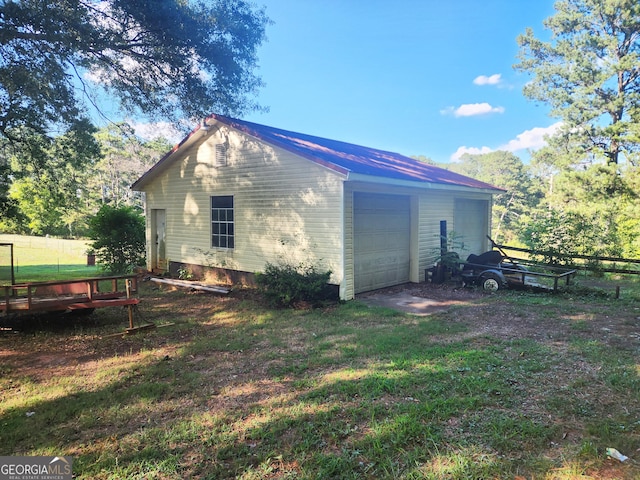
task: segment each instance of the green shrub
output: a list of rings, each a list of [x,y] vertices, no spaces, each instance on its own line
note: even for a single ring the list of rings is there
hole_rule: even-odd
[[[303,304],[309,304],[317,306],[330,299],[335,299],[335,292],[328,284],[332,271],[319,271],[316,266],[301,264],[297,265],[285,264],[275,265],[267,262],[264,272],[256,273],[256,282],[270,304],[279,307],[288,307]]]
[[[133,207],[126,206],[115,208],[108,205],[103,205],[94,217],[89,220],[90,238],[95,241],[88,246],[94,250],[99,263],[108,272],[114,274],[122,274],[131,272],[135,266],[144,264],[145,254],[145,220]]]
[[[584,212],[553,210],[537,212],[532,218],[522,222],[521,239],[529,249],[539,252],[534,260],[551,264],[572,265],[574,255],[605,256],[621,256],[622,250],[616,239],[616,232],[615,223],[603,213],[597,212]],[[599,265],[595,264],[589,267],[596,270]]]

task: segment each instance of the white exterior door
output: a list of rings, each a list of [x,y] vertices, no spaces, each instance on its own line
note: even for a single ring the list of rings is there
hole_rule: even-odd
[[[409,196],[363,193],[355,192],[354,197],[354,290],[358,293],[409,282],[410,276],[410,234],[411,230],[410,201]]]
[[[151,266],[152,270],[159,270],[163,271],[167,269],[166,250],[166,211],[162,209],[152,209],[152,234],[154,238],[151,245],[151,258],[152,256]]]

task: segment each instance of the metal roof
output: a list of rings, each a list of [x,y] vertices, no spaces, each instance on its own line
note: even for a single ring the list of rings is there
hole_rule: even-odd
[[[395,153],[314,136],[289,131],[214,114],[204,121],[209,124],[216,122],[226,125],[274,146],[278,147],[347,176],[351,174],[413,182],[428,183],[487,190],[501,191],[502,189],[484,182]],[[132,188],[139,187],[149,179],[148,177],[164,163],[202,127],[198,126],[153,167],[133,184]]]

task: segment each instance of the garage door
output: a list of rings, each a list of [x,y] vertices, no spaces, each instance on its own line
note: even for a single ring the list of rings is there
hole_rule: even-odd
[[[355,293],[363,292],[408,282],[410,275],[410,200],[408,196],[354,193],[354,283]]]
[[[456,237],[464,243],[464,251],[459,253],[465,258],[470,254],[480,254],[486,251],[487,241],[486,236],[488,232],[488,210],[489,206],[487,201],[483,200],[457,199],[455,203],[454,220]]]

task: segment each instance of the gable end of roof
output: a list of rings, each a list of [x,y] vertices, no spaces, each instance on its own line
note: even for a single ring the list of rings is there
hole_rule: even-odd
[[[140,190],[170,163],[178,152],[195,142],[197,133],[203,125],[222,124],[269,144],[275,146],[346,176],[353,174],[359,177],[376,177],[382,180],[413,182],[477,189],[496,192],[505,190],[478,180],[395,153],[334,140],[298,133],[226,117],[221,115],[213,114],[204,120],[203,124],[198,126],[130,187],[135,190]]]

